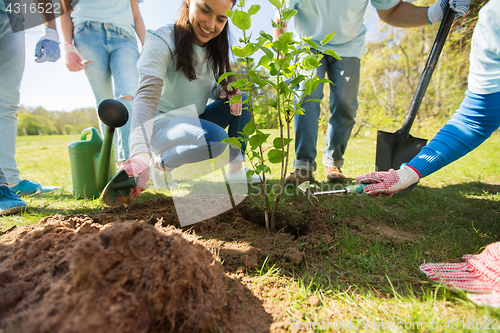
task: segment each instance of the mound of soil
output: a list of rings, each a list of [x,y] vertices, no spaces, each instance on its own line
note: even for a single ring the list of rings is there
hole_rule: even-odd
[[[44,218],[36,226],[14,228],[0,237],[0,332],[78,332],[208,332],[212,331],[235,332],[282,332],[275,324],[285,322],[288,316],[283,305],[273,302],[272,298],[261,297],[251,276],[246,274],[249,269],[261,267],[264,263],[277,264],[283,271],[303,264],[304,258],[328,251],[320,244],[330,244],[337,237],[339,225],[345,224],[355,228],[370,227],[369,223],[357,223],[331,218],[332,212],[309,208],[306,204],[299,203],[294,206],[299,213],[291,217],[284,213],[277,221],[277,232],[266,232],[262,210],[252,207],[247,199],[234,209],[215,217],[188,227],[181,228],[172,198],[162,198],[115,208],[106,208],[96,214],[58,215]]]

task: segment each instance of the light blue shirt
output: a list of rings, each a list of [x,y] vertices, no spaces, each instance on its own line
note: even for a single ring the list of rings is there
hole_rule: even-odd
[[[134,20],[130,0],[79,0],[77,4],[72,8],[74,8],[71,14],[74,26],[87,21],[93,21],[112,24],[123,29],[133,36],[135,35],[134,30]]]
[[[325,45],[325,48],[334,50],[342,57],[356,57],[361,58],[362,51],[364,44],[366,32],[366,28],[364,24],[364,18],[369,0],[285,0],[285,7],[298,10],[298,14],[294,16],[294,22],[295,32],[298,36],[297,40],[303,36],[308,36],[319,45],[322,39],[331,32],[335,31],[335,35],[329,43]],[[400,0],[371,0],[372,5],[379,10],[386,10],[395,6]]]
[[[488,94],[500,91],[500,0],[490,0],[480,11],[479,19],[474,31],[471,43],[470,64],[468,82],[468,87],[470,91],[479,94]]]
[[[21,4],[21,2],[20,1],[10,0],[7,1],[7,6],[8,6],[10,2],[10,8],[9,12],[7,12],[6,5],[6,1],[2,0],[0,0],[0,11],[4,12],[23,21],[24,21],[24,17],[20,9],[19,12],[16,12],[16,4]],[[27,4],[29,8],[29,1]]]
[[[137,64],[140,75],[150,75],[162,79],[164,83],[161,96],[158,107],[158,114],[166,113],[186,107],[194,104],[198,115],[201,115],[205,110],[207,102],[213,89],[217,82],[213,77],[211,70],[207,64],[206,55],[206,49],[193,44],[194,56],[197,62],[196,71],[197,75],[197,79],[189,81],[184,72],[176,70],[176,62],[174,56],[175,45],[174,36],[174,25],[171,24],[153,31],[148,30],[143,50]]]

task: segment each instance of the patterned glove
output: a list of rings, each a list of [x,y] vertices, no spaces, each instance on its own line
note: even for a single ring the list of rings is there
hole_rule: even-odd
[[[438,0],[437,3],[429,7],[427,14],[427,17],[431,25],[436,23],[440,23],[443,20],[446,8],[447,3],[449,3],[451,9],[457,13],[456,17],[464,15],[469,11],[470,5],[471,0]]]
[[[57,61],[60,57],[59,40],[58,32],[55,30],[49,27],[45,28],[45,33],[43,37],[37,42],[35,52],[36,62],[40,63],[48,61],[53,62]]]
[[[150,174],[150,170],[149,165],[142,160],[137,158],[133,158],[126,161],[123,168],[126,172],[129,177],[134,177],[135,179],[136,185],[131,191],[132,196],[136,198],[140,196],[141,192],[148,188],[147,183],[149,179]]]
[[[230,111],[232,115],[236,116],[240,116],[242,112],[242,103],[240,98],[240,102],[230,103],[230,107],[231,109]],[[225,90],[227,89],[222,89],[220,95],[221,98],[225,98],[227,97],[230,101],[233,96],[237,96],[242,94],[239,90],[240,89],[231,88],[231,92],[229,93]]]
[[[403,167],[396,171],[393,168],[386,172],[375,172],[361,176],[356,179],[356,184],[374,184],[372,185],[367,185],[363,190],[365,194],[372,196],[385,196],[390,197],[395,193],[400,191],[419,181],[421,177],[420,173],[412,167],[404,164]]]

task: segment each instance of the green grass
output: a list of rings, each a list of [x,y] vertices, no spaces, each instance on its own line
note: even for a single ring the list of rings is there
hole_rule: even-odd
[[[465,157],[422,180],[408,196],[375,199],[364,196],[339,197],[337,201],[320,198],[320,204],[335,212],[335,216],[325,218],[334,220],[379,222],[415,236],[412,242],[389,242],[367,237],[343,225],[331,242],[314,246],[334,249],[335,257],[318,255],[288,275],[279,267],[267,263],[252,275],[264,294],[279,303],[289,302],[294,311],[286,310],[289,318],[302,318],[302,323],[327,320],[332,323],[352,319],[366,322],[426,322],[426,327],[401,329],[405,331],[445,332],[450,331],[487,331],[470,327],[467,320],[500,320],[500,310],[478,307],[467,300],[465,296],[425,282],[417,267],[425,262],[459,261],[462,254],[478,253],[489,243],[500,240],[500,164],[496,158],[500,141],[500,133],[496,132],[489,140]],[[31,179],[46,185],[60,185],[62,189],[52,194],[24,197],[30,208],[24,213],[0,218],[0,230],[7,230],[13,225],[33,225],[43,217],[58,214],[72,214],[96,212],[104,207],[99,200],[75,199],[72,195],[70,162],[67,146],[81,138],[77,135],[18,137],[17,162],[23,178]],[[376,133],[365,133],[351,139],[345,157],[344,172],[353,183],[355,177],[375,170]],[[284,196],[280,209],[285,213],[300,217],[302,213],[287,203],[294,201],[293,196]],[[195,186],[208,187],[209,181],[195,184],[182,183],[176,194],[190,194]],[[171,193],[167,191],[148,190],[137,200],[144,201]],[[282,290],[279,295],[273,295],[270,289],[265,289],[272,285],[279,285]],[[358,331],[386,331],[363,325]],[[253,197],[256,209],[261,209],[260,197]],[[318,142],[319,153],[324,149],[324,136]],[[438,329],[429,328],[429,323],[436,321],[440,324]],[[319,169],[316,176],[319,181],[323,178],[323,170]],[[311,297],[319,298],[319,305],[311,301]],[[321,152],[316,162],[321,167]],[[277,166],[273,166],[273,174],[278,174]],[[272,179],[269,184],[276,184],[278,179]],[[454,320],[460,324],[453,330]],[[289,165],[291,171],[293,151]],[[329,331],[316,328],[317,332]],[[274,137],[278,132],[270,130]]]

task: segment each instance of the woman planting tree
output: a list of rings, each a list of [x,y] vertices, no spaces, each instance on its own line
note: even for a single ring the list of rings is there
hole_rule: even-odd
[[[220,141],[228,137],[238,137],[243,128],[252,118],[247,106],[241,107],[247,98],[236,89],[227,89],[228,82],[224,81],[217,87],[217,79],[226,72],[230,71],[228,29],[226,11],[231,9],[237,0],[185,0],[181,6],[179,15],[175,24],[168,25],[155,31],[148,31],[143,51],[138,62],[140,77],[139,87],[135,98],[131,124],[130,153],[131,158],[125,163],[125,170],[130,177],[135,176],[137,185],[132,191],[133,196],[138,197],[145,188],[149,175],[149,164],[152,156],[155,167],[168,172],[186,163],[194,163],[218,156],[228,147]],[[245,170],[243,166],[245,145],[243,142],[241,150],[229,148],[230,162],[229,171],[225,178],[232,182],[259,182],[257,175],[247,179]],[[209,97],[216,100],[207,106]],[[228,126],[228,133],[223,129]]]

